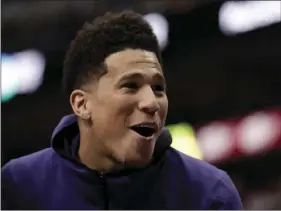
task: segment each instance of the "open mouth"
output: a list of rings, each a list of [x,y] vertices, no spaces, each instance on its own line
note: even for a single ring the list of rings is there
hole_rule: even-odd
[[[147,126],[139,125],[140,126],[135,126],[131,127],[131,129],[140,135],[146,137],[150,137],[155,133],[155,129],[151,127]]]

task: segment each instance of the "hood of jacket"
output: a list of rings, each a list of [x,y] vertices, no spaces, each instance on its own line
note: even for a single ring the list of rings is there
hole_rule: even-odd
[[[51,147],[59,154],[67,159],[77,163],[79,163],[78,155],[78,151],[80,138],[78,125],[77,118],[74,114],[70,114],[63,117],[59,123],[54,130],[52,135],[51,142]],[[172,142],[172,137],[167,128],[163,128],[163,129],[156,143],[153,155],[153,162],[159,161],[163,156],[165,152],[170,146]]]

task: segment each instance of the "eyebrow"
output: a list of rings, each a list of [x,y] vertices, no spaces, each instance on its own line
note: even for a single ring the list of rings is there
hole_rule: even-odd
[[[141,73],[136,72],[134,73],[129,73],[125,74],[120,77],[119,81],[134,79],[141,79],[139,78],[143,79],[145,76]],[[159,80],[165,84],[166,84],[166,80],[164,76],[160,73],[159,72],[155,73],[152,77],[154,79],[155,79]]]

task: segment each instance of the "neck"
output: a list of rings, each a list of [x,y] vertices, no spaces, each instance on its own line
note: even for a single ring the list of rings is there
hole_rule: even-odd
[[[124,166],[123,165],[119,163],[112,158],[106,154],[105,149],[102,149],[102,145],[96,140],[91,136],[90,130],[82,130],[82,132],[80,128],[80,143],[78,153],[79,158],[81,163],[82,163],[92,170],[95,170],[99,172],[108,172],[115,171],[120,169]]]

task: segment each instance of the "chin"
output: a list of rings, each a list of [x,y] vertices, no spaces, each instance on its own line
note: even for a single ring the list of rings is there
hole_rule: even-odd
[[[147,165],[152,161],[153,156],[152,152],[151,154],[141,155],[141,154],[126,158],[125,162],[126,164],[127,165],[133,167],[143,167]]]
[[[153,140],[147,141],[135,139],[137,140],[133,142],[130,142],[134,144],[127,145],[130,147],[120,148],[119,148],[118,152],[117,150],[115,155],[117,155],[118,156],[114,157],[126,166],[135,167],[142,167],[148,165],[151,161],[152,159],[156,141]]]

